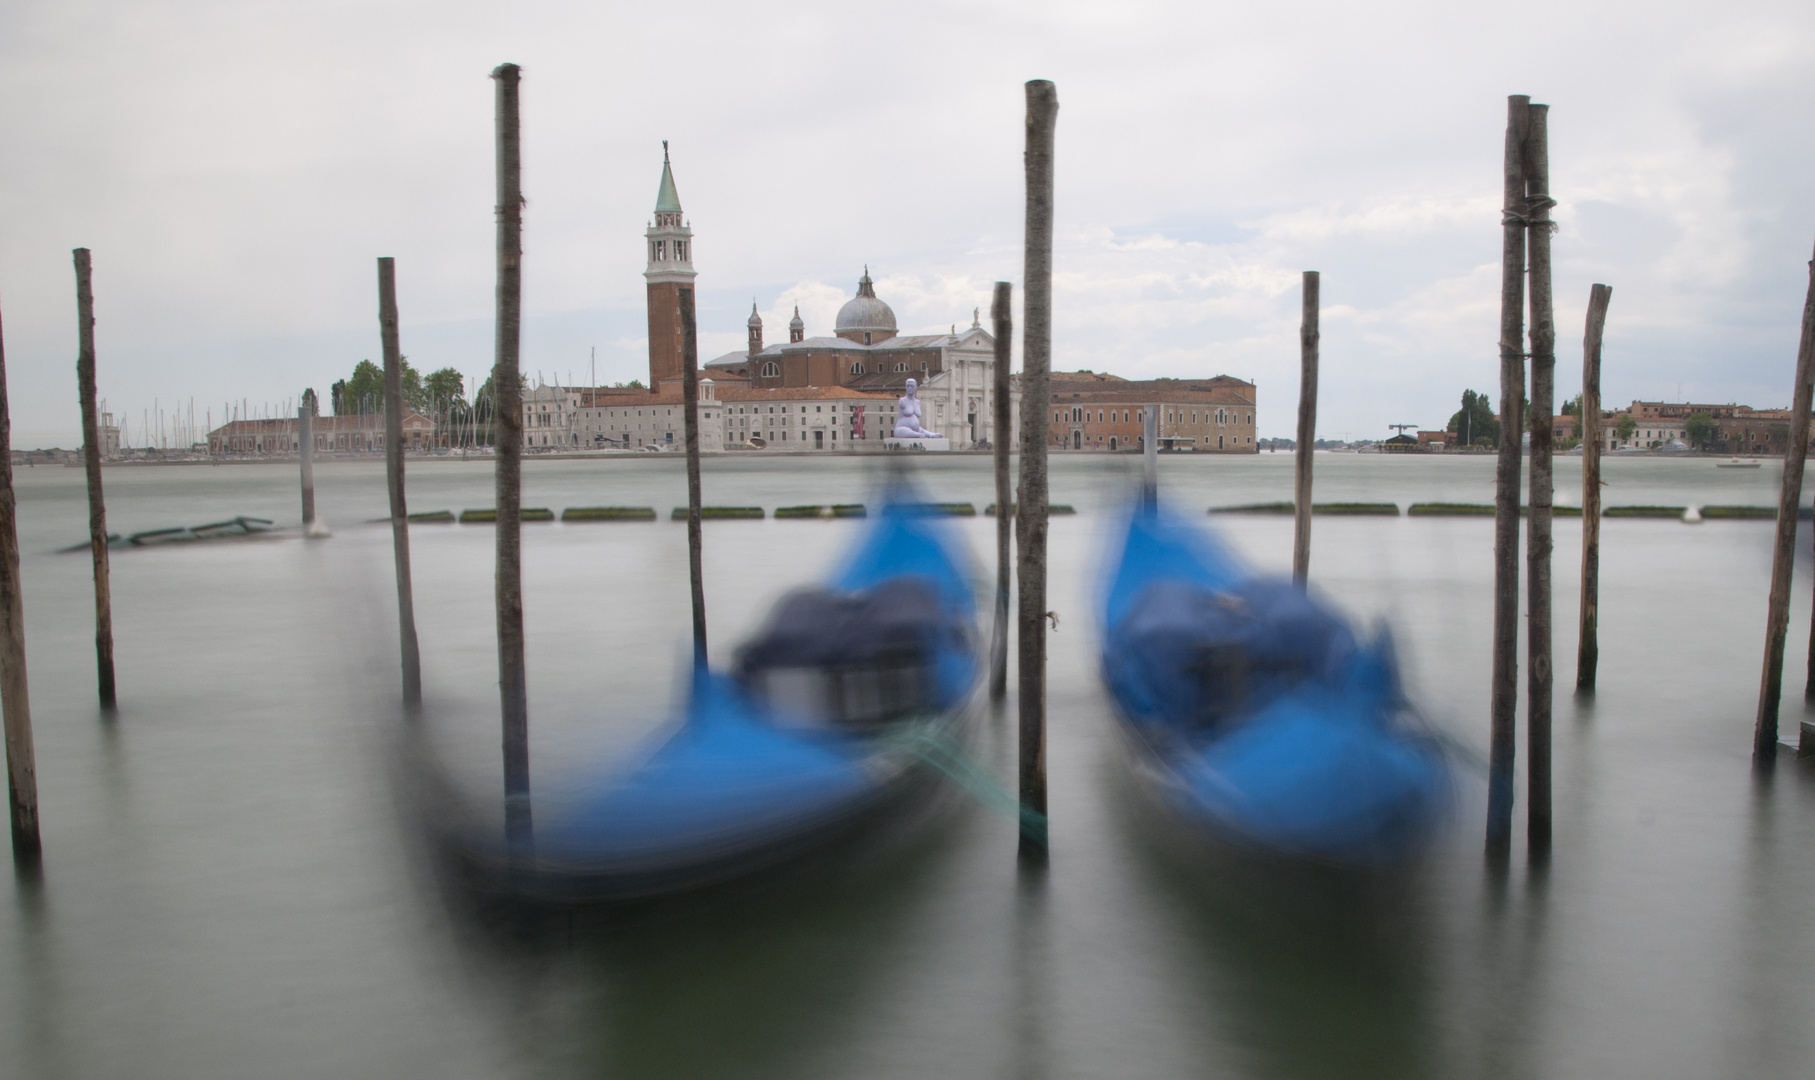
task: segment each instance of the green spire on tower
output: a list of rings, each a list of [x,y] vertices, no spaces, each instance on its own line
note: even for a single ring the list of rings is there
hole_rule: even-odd
[[[670,167],[667,140],[663,140],[664,161],[657,202],[654,209],[657,212],[669,212],[680,213],[682,209]]]

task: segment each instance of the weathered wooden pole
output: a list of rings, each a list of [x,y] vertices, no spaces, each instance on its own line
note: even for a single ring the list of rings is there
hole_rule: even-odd
[[[79,346],[77,368],[84,443],[84,458],[88,492],[90,536],[95,593],[96,647],[99,700],[104,708],[112,709],[116,702],[111,615],[110,571],[96,402],[97,397],[90,251],[84,247],[73,250],[77,287]]]
[[[7,765],[12,854],[16,865],[29,868],[38,864],[41,856],[35,765],[25,651],[25,633],[10,442],[10,409],[7,392],[3,337],[0,337],[0,712],[3,718]]]
[[[1302,588],[1307,584],[1310,555],[1313,465],[1318,385],[1320,323],[1320,273],[1306,270],[1303,274],[1301,329],[1301,388],[1298,410],[1297,443],[1295,461],[1295,516],[1293,570],[1294,581]]]
[[[706,613],[703,590],[701,482],[700,471],[698,417],[697,340],[694,294],[692,287],[682,286],[677,291],[683,330],[683,367],[684,443],[688,492],[687,532],[692,613],[694,674],[696,678],[703,677],[708,669]]]
[[[1553,698],[1552,589],[1553,422],[1555,349],[1549,209],[1555,202],[1548,194],[1547,104],[1529,105],[1524,161],[1528,226],[1531,370],[1531,399],[1528,411],[1531,450],[1527,539],[1528,607],[1527,657],[1528,763],[1528,852],[1541,858],[1549,849],[1552,837],[1551,798],[1551,745]]]
[[[1600,378],[1603,331],[1611,294],[1609,285],[1592,285],[1585,328],[1581,425],[1583,483],[1582,494],[1582,554],[1579,638],[1576,685],[1578,694],[1594,692],[1598,659],[1598,609],[1599,519],[1601,511]]]
[[[413,712],[421,706],[421,683],[419,645],[414,621],[407,508],[405,493],[402,369],[395,286],[394,259],[382,256],[378,260],[379,302],[385,385],[385,446],[398,608],[403,699],[406,709]]]
[[[317,406],[313,389],[305,389],[298,411],[302,523],[304,538],[311,537],[315,532],[315,510],[313,464],[313,421]]]
[[[1503,244],[1500,349],[1501,367],[1501,426],[1496,477],[1494,627],[1490,706],[1490,748],[1487,847],[1490,856],[1501,857],[1510,851],[1514,779],[1517,690],[1519,492],[1523,403],[1525,386],[1523,324],[1526,229],[1523,151],[1529,111],[1529,96],[1509,96],[1503,167]]]
[[[1159,419],[1160,403],[1156,400],[1142,409],[1143,435],[1143,482],[1142,489],[1144,502],[1151,507],[1157,504],[1157,459],[1160,424]]]
[[[1810,260],[1810,285],[1805,301],[1795,373],[1791,421],[1778,510],[1767,623],[1767,635],[1754,742],[1754,767],[1770,768],[1775,762],[1783,665],[1795,552],[1795,542],[1804,469],[1809,447],[1811,396],[1815,389],[1815,259]]]
[[[521,487],[522,419],[519,361],[521,326],[522,195],[520,181],[519,66],[506,63],[495,69],[497,266],[495,363],[493,372],[496,500],[496,598],[506,811],[506,838],[514,845],[528,844],[532,837],[529,766],[526,671],[521,570]]]
[[[1047,468],[1050,395],[1052,253],[1054,201],[1054,138],[1058,105],[1053,82],[1033,79],[1026,84],[1025,154],[1024,324],[1022,429],[1023,444],[1017,503],[1019,617],[1018,625],[1019,796],[1022,813],[1019,854],[1023,861],[1042,865],[1048,856],[1045,679],[1047,613],[1046,568],[1048,521],[1048,483]]]
[[[990,699],[998,704],[1005,700],[1007,687],[1008,626],[1010,616],[1012,515],[1014,511],[1010,475],[1011,444],[1013,431],[1011,409],[1012,285],[1008,282],[997,282],[994,289],[992,316],[994,336],[994,363],[992,395],[993,438],[992,445],[997,511],[997,582],[991,658]]]

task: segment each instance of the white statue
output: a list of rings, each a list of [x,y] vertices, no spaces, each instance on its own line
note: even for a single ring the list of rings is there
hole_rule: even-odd
[[[920,424],[923,417],[921,404],[917,397],[917,384],[915,379],[909,377],[906,381],[906,394],[898,400],[897,418],[893,433],[894,437],[900,439],[943,439],[944,436],[924,429]]]

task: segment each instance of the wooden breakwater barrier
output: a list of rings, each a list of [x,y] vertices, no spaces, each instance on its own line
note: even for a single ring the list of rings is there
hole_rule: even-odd
[[[595,522],[634,521],[656,521],[658,516],[652,507],[601,506],[603,507],[571,507],[564,510],[560,517],[560,521]]]
[[[1778,511],[1772,507],[1737,505],[1712,505],[1699,507],[1659,505],[1604,506],[1600,517],[1686,521],[1694,508],[1702,520],[1775,520]],[[1493,517],[1497,509],[1491,504],[1443,502],[1415,502],[1406,507],[1405,517]],[[1313,513],[1355,516],[1399,516],[1397,503],[1314,503]],[[1293,502],[1282,501],[1211,507],[1208,513],[1293,516],[1295,509]],[[1556,517],[1582,517],[1582,507],[1561,505],[1548,508]],[[1530,506],[1520,506],[1519,516],[1529,516]],[[1809,508],[1803,508],[1803,518],[1810,517]]]
[[[1397,516],[1401,513],[1398,504],[1387,502],[1334,502],[1313,504],[1311,508],[1313,514],[1356,516]],[[1249,514],[1294,516],[1296,511],[1295,504],[1289,501],[1247,504],[1209,508],[1209,514]]]
[[[462,510],[458,519],[461,524],[476,523],[497,523],[497,510],[493,507]],[[552,511],[546,508],[522,508],[518,514],[518,520],[525,522],[536,521],[554,521],[555,517]]]
[[[773,514],[774,519],[818,519],[867,518],[867,509],[864,504],[814,504],[808,505],[778,507]]]
[[[701,520],[718,520],[763,519],[766,515],[762,507],[702,506],[700,510]],[[688,507],[675,507],[671,514],[671,521],[687,521],[689,516]]]

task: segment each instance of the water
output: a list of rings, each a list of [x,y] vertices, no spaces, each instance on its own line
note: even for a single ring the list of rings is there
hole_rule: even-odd
[[[86,535],[80,470],[17,470],[45,853],[42,881],[7,879],[0,909],[0,1074],[21,1076],[1188,1077],[1763,1077],[1804,1075],[1815,1053],[1815,942],[1806,914],[1815,889],[1815,774],[1784,762],[1772,784],[1754,783],[1748,761],[1773,531],[1767,522],[1604,521],[1600,694],[1591,704],[1572,701],[1578,521],[1557,521],[1556,854],[1547,872],[1529,871],[1520,847],[1504,880],[1482,866],[1480,776],[1468,772],[1456,826],[1427,864],[1400,879],[1364,883],[1270,872],[1175,845],[1128,803],[1096,666],[1090,614],[1103,542],[1132,459],[1064,455],[1053,462],[1053,498],[1080,511],[1052,523],[1051,715],[1052,868],[1044,881],[1016,873],[1013,822],[962,806],[918,841],[779,888],[601,933],[517,935],[472,920],[424,873],[399,816],[386,750],[397,686],[392,583],[380,466],[332,461],[318,468],[318,506],[336,535],[116,552],[113,576],[121,713],[108,721],[95,708],[87,559],[54,551]],[[664,519],[685,496],[678,458],[528,463],[524,505],[654,505],[660,523],[524,526],[533,770],[539,786],[630,746],[664,719],[688,639],[684,529]],[[1461,742],[1484,756],[1490,621],[1491,519],[1316,519],[1312,578],[1347,611],[1395,626],[1421,703]],[[428,710],[445,760],[476,791],[499,785],[489,528],[423,525],[412,536]],[[784,588],[816,577],[853,534],[855,522],[709,522],[705,566],[712,645],[723,656]],[[110,526],[125,531],[255,514],[295,523],[294,469],[275,465],[109,469]],[[1319,456],[1318,500],[1491,501],[1492,459]],[[777,505],[869,500],[873,476],[863,460],[727,459],[706,464],[708,503]],[[1708,460],[1608,460],[1607,504],[1774,504],[1778,469],[1716,470]],[[1291,458],[1165,458],[1166,494],[1187,508],[1290,498]],[[419,511],[492,505],[488,463],[411,463],[411,506]],[[922,463],[928,493],[943,500],[994,501],[987,460],[955,456]],[[1290,518],[1225,519],[1228,536],[1261,567],[1289,567]],[[1810,558],[1803,549],[1789,651],[1792,704],[1807,643]],[[999,723],[984,728],[978,754],[1007,776],[1011,741]],[[961,521],[982,568],[991,564],[993,521]],[[1579,504],[1576,459],[1562,459],[1558,503]]]

